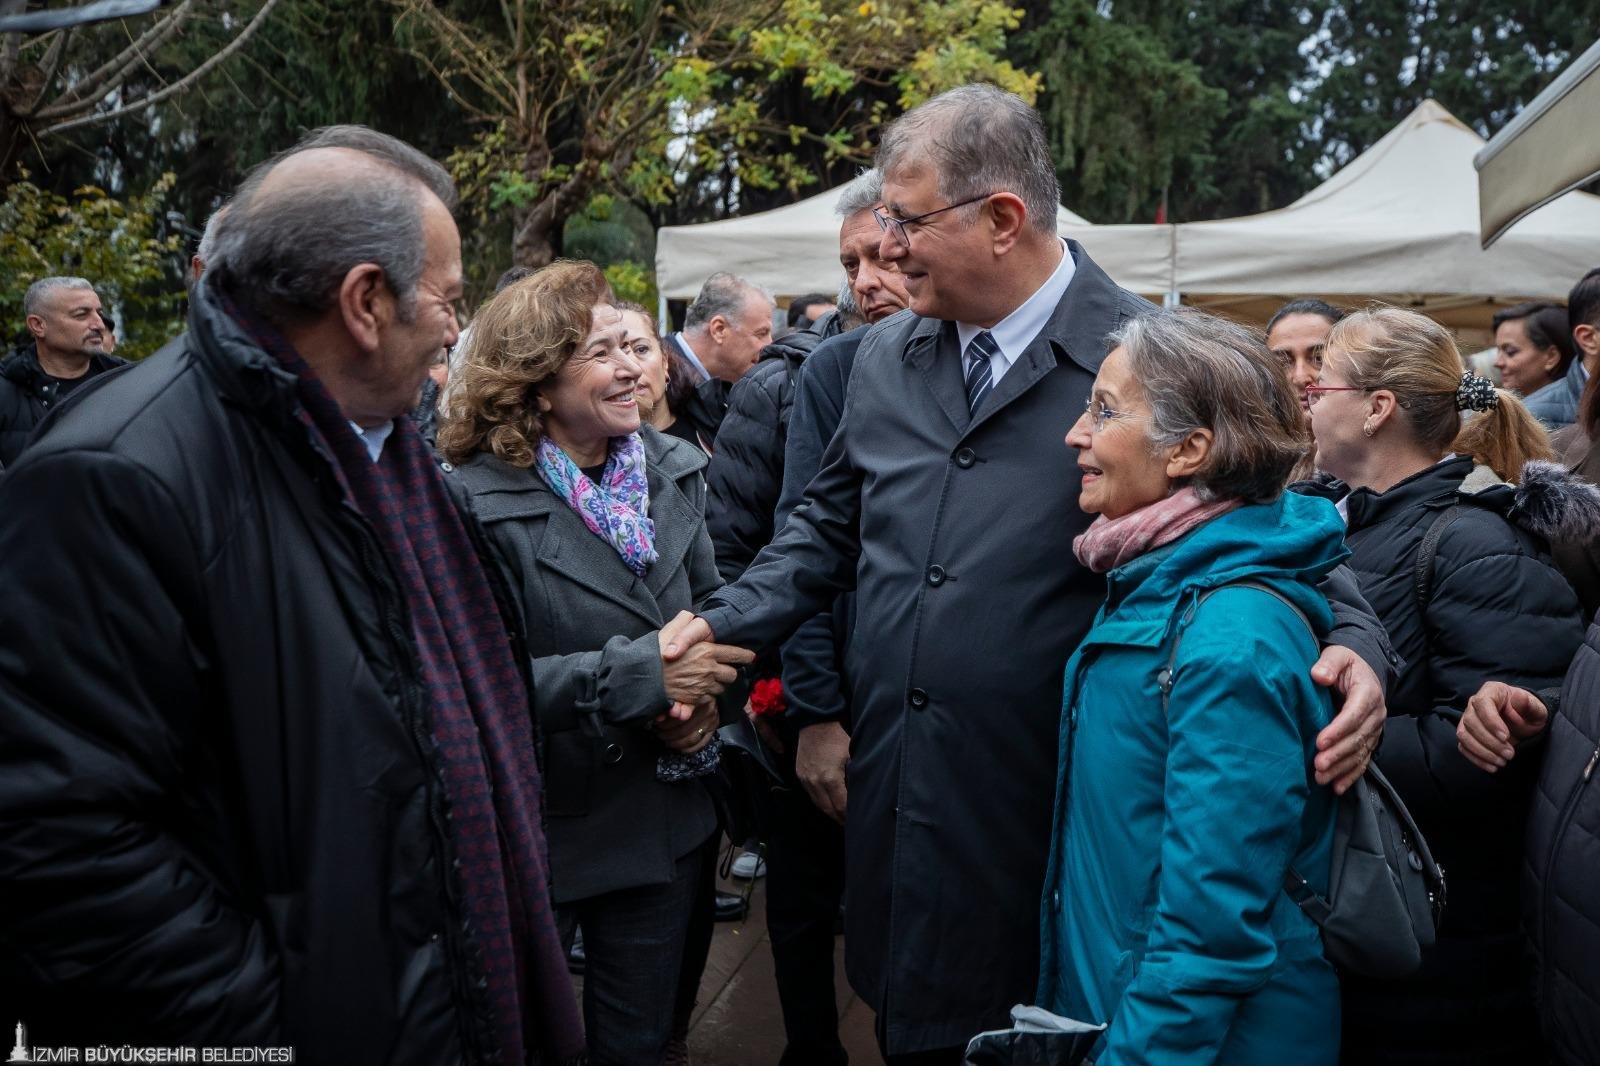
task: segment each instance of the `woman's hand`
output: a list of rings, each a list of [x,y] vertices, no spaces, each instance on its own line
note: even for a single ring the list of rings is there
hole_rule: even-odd
[[[1548,720],[1548,709],[1534,694],[1526,690],[1498,682],[1488,682],[1470,698],[1458,728],[1458,746],[1464,757],[1486,772],[1493,773],[1502,768],[1516,755],[1516,744],[1541,734]]]
[[[699,751],[709,743],[717,728],[718,712],[714,702],[707,700],[695,706],[687,720],[681,720],[670,715],[662,715],[655,718],[653,726],[657,737],[666,747],[683,754],[692,754]]]
[[[667,695],[675,705],[697,705],[721,693],[739,677],[734,665],[753,663],[755,654],[744,649],[705,641],[694,644],[673,659],[666,658],[674,627],[669,625],[658,634],[663,656],[663,678]],[[674,713],[674,717],[682,718],[682,714]]]

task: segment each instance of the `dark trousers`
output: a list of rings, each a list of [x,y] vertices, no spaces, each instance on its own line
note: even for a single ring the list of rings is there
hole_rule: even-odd
[[[844,844],[842,827],[823,814],[798,785],[763,790],[763,826],[767,844],[767,924],[787,1042],[780,1066],[843,1066],[849,1059],[839,1040],[834,972],[835,930],[844,881]]]
[[[678,860],[672,882],[615,891],[560,906],[556,912],[564,947],[570,947],[575,931],[582,928],[587,959],[583,993],[583,1010],[590,1066],[659,1066],[672,1026],[686,936],[703,865],[704,846]]]
[[[693,897],[675,1002],[672,1035],[675,1039],[686,1041],[690,1024],[708,959],[715,923],[716,867],[721,837],[720,831],[696,852],[700,865],[700,879]]]

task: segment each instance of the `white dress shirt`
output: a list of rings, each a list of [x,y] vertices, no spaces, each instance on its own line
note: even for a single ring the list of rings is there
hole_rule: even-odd
[[[1046,325],[1074,276],[1075,264],[1070,250],[1062,240],[1062,258],[1051,275],[1027,300],[989,330],[999,351],[989,359],[994,387]],[[971,340],[985,328],[957,321],[956,326],[963,357]]]
[[[699,372],[702,381],[709,380],[711,376],[705,366],[693,350],[684,334],[680,331],[672,336],[681,352],[694,369]]]
[[[375,463],[379,460],[384,444],[394,429],[394,424],[392,420],[382,423],[370,429],[364,429],[354,422],[348,423],[362,441],[368,452],[371,461]]]

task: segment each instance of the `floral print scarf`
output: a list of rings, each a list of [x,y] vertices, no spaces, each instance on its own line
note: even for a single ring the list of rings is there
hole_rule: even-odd
[[[547,437],[539,443],[536,466],[545,483],[568,503],[590,531],[611,545],[634,573],[642,578],[659,556],[654,546],[655,526],[648,516],[649,500],[645,450],[639,433],[611,439],[608,457],[598,484],[589,478],[563,450]]]

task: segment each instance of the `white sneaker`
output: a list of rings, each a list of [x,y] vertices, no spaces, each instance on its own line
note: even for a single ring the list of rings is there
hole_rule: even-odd
[[[756,879],[765,876],[767,871],[766,863],[754,852],[744,851],[735,858],[731,866],[730,875],[734,878],[746,880]]]

